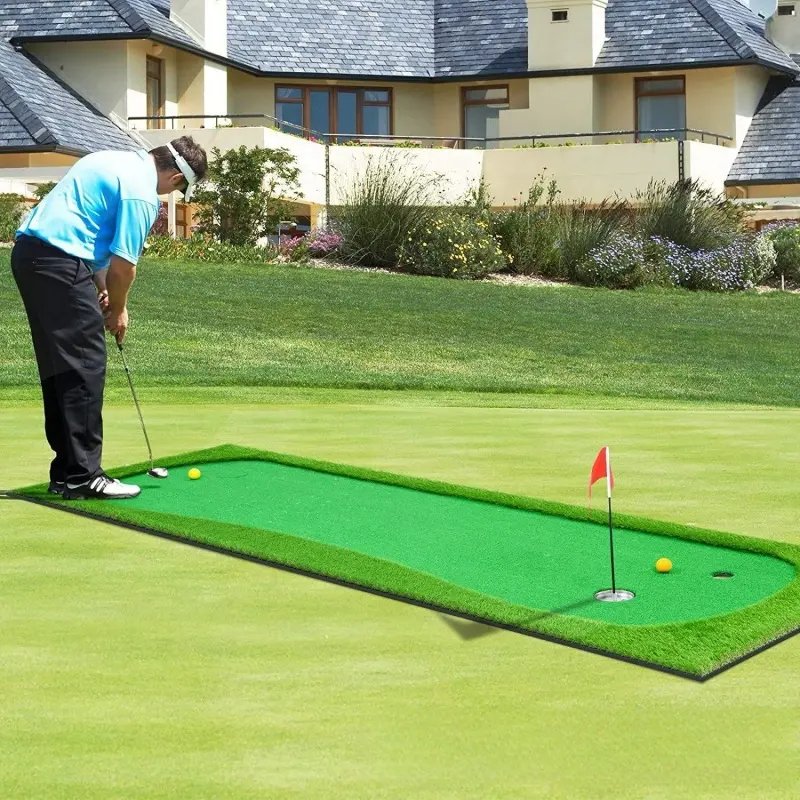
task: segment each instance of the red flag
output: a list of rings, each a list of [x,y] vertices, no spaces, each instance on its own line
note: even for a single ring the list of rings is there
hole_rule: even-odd
[[[611,491],[614,485],[614,479],[610,464],[610,452],[608,447],[603,447],[599,452],[595,460],[591,470],[588,489],[590,498],[593,484],[602,478],[606,478],[607,484],[607,494],[610,499]]]

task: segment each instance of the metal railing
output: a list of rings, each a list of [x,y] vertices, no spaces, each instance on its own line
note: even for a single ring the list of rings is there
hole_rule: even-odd
[[[129,124],[136,122],[158,122],[169,123],[169,127],[147,128],[154,129],[180,130],[176,126],[176,121],[193,120],[214,120],[213,128],[237,127],[232,124],[219,125],[220,121],[227,122],[246,119],[268,121],[271,128],[324,144],[339,145],[352,144],[443,147],[467,149],[487,149],[516,141],[515,147],[581,146],[582,142],[575,144],[577,140],[590,140],[588,144],[603,144],[626,143],[612,140],[621,137],[630,137],[633,143],[692,140],[704,142],[713,140],[716,145],[733,143],[733,137],[700,129],[688,128],[664,128],[641,130],[619,130],[578,133],[527,134],[499,137],[431,136],[423,135],[371,134],[341,134],[321,132],[288,122],[266,114],[197,114],[193,115],[136,116],[127,118]],[[596,139],[613,139],[609,141],[594,142]]]

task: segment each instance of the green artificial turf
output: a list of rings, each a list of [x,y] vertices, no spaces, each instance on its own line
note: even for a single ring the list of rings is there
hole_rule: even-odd
[[[204,478],[191,482],[182,470],[165,483],[144,477],[141,464],[116,472],[143,482],[142,496],[128,503],[66,502],[45,494],[43,486],[19,490],[26,496],[366,588],[702,679],[795,630],[800,618],[800,547],[626,516],[616,516],[617,585],[637,592],[634,602],[609,605],[592,600],[595,590],[609,586],[607,529],[603,512],[231,446],[167,458],[166,466],[204,465]],[[653,571],[654,560],[667,554],[677,566],[665,576]],[[714,571],[730,571],[734,577],[722,581],[711,576]]]

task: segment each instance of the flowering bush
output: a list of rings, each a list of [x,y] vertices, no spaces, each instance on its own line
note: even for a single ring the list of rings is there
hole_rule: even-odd
[[[309,254],[309,250],[306,236],[281,236],[277,245],[278,254],[290,261],[297,262],[306,260]]]
[[[637,192],[634,197],[634,224],[638,233],[645,239],[655,236],[664,238],[694,250],[712,250],[730,245],[744,232],[744,210],[742,206],[706,187],[696,180],[681,180],[671,183],[653,180],[644,191]]]
[[[295,237],[281,236],[278,242],[278,253],[287,259],[294,262],[305,260],[309,257],[323,258],[332,256],[340,250],[344,238],[338,233],[318,228],[303,236]]]
[[[398,265],[401,270],[419,274],[466,279],[478,278],[505,268],[506,259],[495,237],[491,235],[487,221],[454,212],[441,211],[426,224],[417,229],[414,234],[408,236],[401,248]]]
[[[169,232],[168,227],[168,210],[166,204],[160,204],[157,217],[151,228],[149,235],[152,236],[167,236]]]
[[[305,237],[309,254],[314,257],[323,258],[336,254],[341,248],[343,244],[343,237],[337,232],[320,228],[316,228]]]
[[[145,253],[145,257],[169,260],[183,260],[222,263],[264,263],[275,259],[274,249],[242,245],[233,245],[216,241],[200,235],[195,235],[188,239],[175,239],[169,236],[156,235],[148,238]]]
[[[691,251],[668,240],[651,237],[647,250],[650,258],[666,276],[670,285],[691,289],[715,291],[732,291],[750,289],[765,279],[774,271],[776,256],[774,247],[768,236],[758,235],[740,237],[727,246],[711,250]]]
[[[576,276],[581,283],[618,288],[633,288],[646,284],[662,284],[696,290],[719,291],[732,291],[750,289],[770,275],[775,267],[775,249],[766,235],[740,237],[728,246],[710,250],[693,251],[668,239],[654,236],[646,240],[636,235],[617,233],[606,243],[593,249],[582,265]]]
[[[645,243],[640,237],[622,232],[617,232],[608,241],[591,250],[586,258],[577,268],[576,275],[580,282],[589,285],[628,289],[640,286],[648,281],[648,272],[646,268]]]
[[[533,274],[554,275],[559,271],[554,266],[559,260],[557,235],[558,217],[555,208],[555,202],[559,191],[554,180],[546,184],[543,177],[539,176],[529,190],[527,198],[523,199],[516,207],[495,213],[492,217],[494,230],[500,238],[502,247],[507,254],[510,270],[520,274]]]
[[[700,288],[689,286],[693,272],[693,252],[686,247],[666,238],[657,236],[651,236],[644,242],[644,253],[653,282],[664,285],[673,286],[683,286],[689,288]]]
[[[330,208],[330,219],[343,238],[339,256],[342,260],[355,265],[393,270],[397,267],[401,248],[409,236],[416,236],[419,230],[424,230],[440,213],[436,206],[441,202],[446,181],[442,175],[415,168],[413,164],[399,155],[395,148],[386,148],[378,155],[368,156],[363,168],[354,172],[340,188],[341,205]]]
[[[694,254],[692,259],[693,269],[689,288],[696,288],[714,291],[732,291],[750,289],[762,281],[774,271],[776,259],[775,249],[768,237],[762,236],[741,237],[728,246],[709,251],[700,251]]]

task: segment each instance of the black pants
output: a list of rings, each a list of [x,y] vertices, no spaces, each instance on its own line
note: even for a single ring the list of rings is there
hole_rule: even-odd
[[[11,256],[12,270],[26,309],[41,382],[47,440],[55,455],[50,468],[50,479],[54,481],[84,482],[100,474],[103,436],[102,410],[106,363],[104,324],[91,271],[83,261],[32,237],[22,235],[15,244]]]

